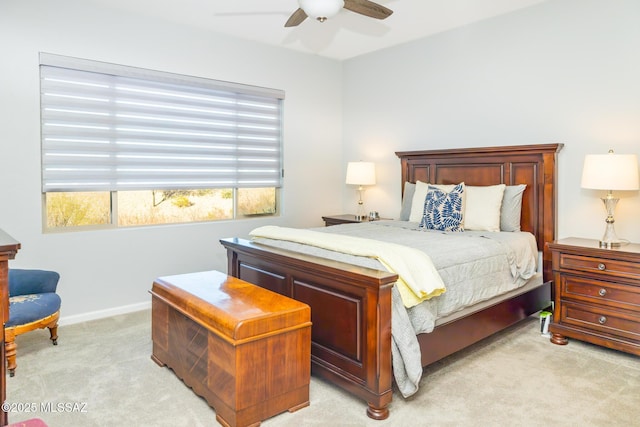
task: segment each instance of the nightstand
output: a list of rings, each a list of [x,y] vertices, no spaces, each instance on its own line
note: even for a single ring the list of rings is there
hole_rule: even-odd
[[[355,215],[349,214],[344,214],[340,215],[336,215],[324,216],[321,218],[325,221],[325,226],[329,226],[341,224],[352,223],[368,222],[368,217],[366,217],[362,220],[357,220]]]
[[[369,222],[368,216],[361,220],[357,220],[355,215],[351,214],[342,214],[340,215],[336,215],[324,216],[321,218],[325,221],[325,226],[329,226],[341,224],[352,223]],[[388,220],[391,218],[380,218],[377,220]]]
[[[614,249],[600,248],[597,240],[574,238],[568,238],[547,244],[552,254],[552,265],[555,291],[553,321],[550,326],[551,342],[560,345],[566,345],[569,337],[640,356],[640,244],[630,244]]]

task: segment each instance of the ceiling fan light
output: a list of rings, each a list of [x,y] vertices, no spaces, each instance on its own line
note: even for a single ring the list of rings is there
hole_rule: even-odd
[[[344,0],[298,0],[301,9],[310,17],[323,20],[335,16],[344,6]]]

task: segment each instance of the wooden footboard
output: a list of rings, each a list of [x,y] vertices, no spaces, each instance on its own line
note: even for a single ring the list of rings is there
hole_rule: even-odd
[[[398,277],[394,274],[360,267],[256,244],[242,239],[232,238],[219,241],[228,251],[228,274],[306,303],[311,307],[312,331],[312,373],[334,383],[367,402],[367,416],[380,420],[389,417],[388,407],[392,397],[391,334],[391,287]],[[551,299],[551,283],[547,282],[516,297],[491,306],[450,323],[440,325],[431,333],[418,335],[422,356],[422,365],[426,366],[481,340],[547,307]]]
[[[376,419],[386,419],[389,414],[388,406],[392,397],[391,336],[391,289],[397,278],[395,274],[299,254],[273,248],[267,248],[242,239],[233,238],[220,240],[228,253],[228,274],[306,303],[311,307],[312,335],[312,373],[340,386],[368,403],[367,416]]]

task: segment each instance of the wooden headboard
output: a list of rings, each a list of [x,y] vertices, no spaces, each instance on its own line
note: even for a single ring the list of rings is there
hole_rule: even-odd
[[[437,184],[455,184],[463,182],[468,185],[490,185],[503,183],[507,185],[527,184],[526,190],[523,195],[521,226],[522,230],[531,232],[536,238],[539,250],[543,252],[543,268],[545,280],[551,280],[551,259],[545,248],[545,244],[556,239],[557,215],[557,154],[564,144],[542,144],[538,145],[505,146],[396,152],[401,161],[401,184],[404,191],[404,183],[420,181]]]

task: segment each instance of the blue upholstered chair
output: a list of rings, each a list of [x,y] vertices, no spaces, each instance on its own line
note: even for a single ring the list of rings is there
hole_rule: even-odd
[[[9,269],[8,277],[9,285],[9,319],[5,326],[5,344],[7,367],[11,376],[15,375],[17,346],[15,342],[15,336],[37,329],[48,328],[50,332],[50,338],[55,346],[57,343],[57,330],[61,300],[55,291],[60,277],[57,272],[42,270],[35,270]]]

